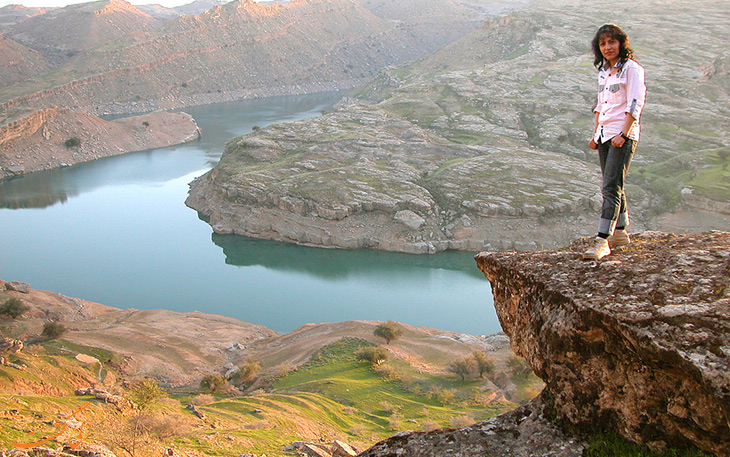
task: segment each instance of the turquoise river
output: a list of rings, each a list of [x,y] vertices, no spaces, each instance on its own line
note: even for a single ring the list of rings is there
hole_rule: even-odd
[[[332,107],[342,94],[326,93],[314,95],[279,97],[187,108],[204,132],[200,140],[193,143],[104,159],[67,168],[0,181],[0,279],[30,283],[33,288],[53,291],[119,308],[162,309],[216,313],[259,324],[285,334],[304,324],[350,320],[388,320],[470,334],[492,334],[501,330],[493,308],[490,285],[474,264],[474,253],[446,252],[431,257],[362,250],[354,251],[311,248],[236,236],[217,236],[198,214],[184,205],[189,183],[215,165],[227,140],[267,124],[315,116]]]

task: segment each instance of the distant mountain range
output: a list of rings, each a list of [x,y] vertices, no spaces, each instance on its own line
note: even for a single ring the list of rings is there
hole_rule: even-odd
[[[139,112],[257,96],[311,92],[352,87],[375,74],[380,68],[422,57],[461,37],[478,26],[486,13],[486,7],[475,7],[453,0],[406,0],[399,2],[385,2],[345,0],[296,0],[286,3],[258,3],[251,0],[242,0],[226,3],[201,1],[174,8],[151,5],[136,7],[123,0],[103,0],[52,9],[29,8],[13,5],[0,8],[0,66],[2,73],[0,88],[0,118],[17,116],[17,112],[55,106],[98,113]]]

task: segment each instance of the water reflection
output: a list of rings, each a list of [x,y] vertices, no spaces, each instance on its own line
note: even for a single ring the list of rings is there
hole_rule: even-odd
[[[202,156],[200,149],[196,143],[151,151],[144,151],[127,154],[123,157],[110,157],[80,164],[72,167],[43,171],[0,181],[0,208],[14,209],[35,208],[44,208],[80,195],[108,186],[149,184],[168,181],[205,167],[212,167]]]
[[[71,196],[77,195],[78,191],[74,186],[64,182],[66,175],[58,170],[53,170],[49,172],[39,173],[30,176],[11,178],[0,180],[0,208],[14,209],[33,208],[44,208],[59,202],[63,203]]]
[[[347,250],[304,247],[285,243],[255,239],[234,235],[222,235],[213,233],[212,241],[224,251],[226,264],[238,266],[261,266],[274,270],[295,272],[328,280],[343,280],[356,276],[363,276],[370,272],[378,272],[379,275],[397,277],[420,273],[413,268],[422,269],[422,274],[433,269],[442,269],[462,272],[476,278],[484,278],[476,267],[472,253],[458,252],[445,252],[434,255],[414,255],[368,250]]]

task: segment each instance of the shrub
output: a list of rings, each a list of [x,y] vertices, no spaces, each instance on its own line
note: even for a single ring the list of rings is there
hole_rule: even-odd
[[[276,367],[276,372],[277,376],[281,377],[285,376],[291,372],[294,371],[294,367],[291,364],[287,363],[282,363]]]
[[[261,369],[261,365],[259,362],[248,359],[240,368],[240,379],[245,382],[249,382],[254,379]]]
[[[141,418],[139,424],[149,432],[155,435],[159,438],[167,438],[173,436],[178,436],[187,434],[190,430],[190,424],[188,419],[182,414],[174,412],[166,414],[157,414],[149,416],[145,416]]]
[[[386,401],[381,401],[379,404],[382,409],[386,414],[391,415],[392,415],[397,412],[401,409],[401,406],[393,405]]]
[[[219,392],[225,389],[228,383],[226,379],[223,375],[215,373],[217,374],[210,374],[203,377],[200,384],[202,388],[208,389],[213,393]]]
[[[385,348],[379,347],[365,347],[357,350],[355,354],[358,361],[364,361],[369,363],[374,366],[379,365],[385,361],[389,358],[389,352]]]
[[[25,312],[30,309],[27,305],[23,304],[21,300],[17,298],[13,297],[6,301],[0,308],[0,315],[5,315],[9,316],[14,319],[21,316]]]
[[[455,396],[456,396],[454,391],[450,389],[442,389],[444,390],[440,390],[437,396],[439,401],[442,405],[445,405],[450,403],[454,400]]]
[[[46,338],[50,339],[54,339],[58,338],[64,334],[67,330],[65,326],[58,322],[52,321],[44,324],[43,329],[41,335]]]
[[[382,323],[377,326],[376,327],[373,333],[376,337],[382,338],[386,340],[386,344],[390,344],[390,342],[396,340],[402,335],[403,331],[402,327],[396,322],[390,320],[385,323]]]
[[[356,424],[352,426],[351,426],[348,431],[351,435],[357,436],[361,436],[365,434],[367,430],[367,428],[362,424]]]
[[[190,401],[190,404],[197,406],[207,405],[211,404],[215,402],[215,398],[212,396],[208,394],[199,394]]]
[[[473,418],[467,414],[462,416],[452,417],[450,421],[450,427],[460,429],[471,425],[475,422]]]
[[[389,417],[388,420],[388,426],[391,431],[398,431],[402,429],[403,425],[403,418],[400,414],[396,414],[394,415]]]
[[[402,370],[388,363],[384,362],[380,364],[373,367],[375,372],[384,377],[393,380],[398,381],[402,381],[405,376]]]
[[[68,139],[64,142],[65,147],[70,148],[76,147],[80,145],[82,143],[81,142],[80,138],[74,136]]]
[[[525,359],[516,355],[511,355],[507,362],[507,366],[511,369],[513,378],[524,379],[528,377],[532,372],[531,368]]]
[[[421,430],[427,432],[433,431],[441,428],[441,426],[436,422],[431,420],[427,420],[423,422],[421,426]]]

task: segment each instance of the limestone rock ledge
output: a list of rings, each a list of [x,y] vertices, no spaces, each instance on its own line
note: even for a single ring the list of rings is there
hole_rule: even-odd
[[[713,231],[679,236],[657,232],[646,232],[636,235],[632,244],[613,253],[600,262],[581,260],[581,253],[591,240],[582,239],[559,251],[482,253],[476,256],[477,264],[491,282],[495,305],[503,330],[510,336],[513,350],[527,359],[553,397],[556,415],[567,425],[578,430],[612,429],[628,439],[658,447],[692,445],[718,456],[730,456],[730,232]]]

